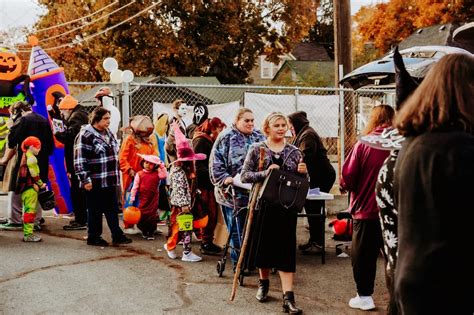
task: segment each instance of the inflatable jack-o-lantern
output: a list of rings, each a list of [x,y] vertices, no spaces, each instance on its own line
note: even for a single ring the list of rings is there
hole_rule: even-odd
[[[0,80],[11,81],[15,79],[20,76],[22,68],[21,61],[17,55],[10,52],[0,52]]]
[[[0,116],[9,116],[8,109],[14,102],[26,100],[29,104],[34,104],[34,100],[31,94],[29,85],[30,79],[28,75],[22,75],[22,64],[20,58],[15,53],[8,51],[0,50]]]

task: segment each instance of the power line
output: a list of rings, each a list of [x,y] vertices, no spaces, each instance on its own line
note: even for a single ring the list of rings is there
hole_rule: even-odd
[[[67,48],[65,47],[71,48],[75,45],[80,44],[81,42],[89,40],[98,36],[119,26],[137,17],[156,6],[160,3],[158,2],[157,2],[140,11],[136,14],[112,26],[111,26],[104,30],[100,31],[88,36],[83,38],[84,39],[74,41],[74,40],[70,43],[60,45],[53,47],[43,48],[44,51],[48,51],[55,50],[61,48]],[[31,52],[28,50],[18,50],[18,52]]]
[[[135,3],[137,1],[135,0],[134,0],[123,6],[96,19],[86,23],[81,26],[75,28],[66,32],[47,38],[44,39],[39,41],[40,43],[44,43],[63,36],[74,32],[92,24],[96,23],[96,22],[105,18]]]
[[[37,34],[45,31],[53,29],[59,27],[74,23],[75,22],[82,20],[97,14],[98,13],[108,8],[109,7],[114,5],[119,2],[119,0],[115,0],[114,2],[94,12],[90,14],[73,20],[59,24],[49,27],[42,29],[36,31]]]

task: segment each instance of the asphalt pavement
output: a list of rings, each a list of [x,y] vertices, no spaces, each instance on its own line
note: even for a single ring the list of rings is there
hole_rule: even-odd
[[[127,246],[102,248],[86,245],[84,238],[86,231],[65,231],[61,228],[71,218],[55,216],[50,210],[44,214],[46,222],[39,234],[44,240],[39,243],[23,243],[21,231],[0,231],[0,314],[92,314],[264,314],[276,314],[281,312],[281,289],[278,275],[272,275],[270,279],[270,299],[265,303],[259,303],[255,298],[257,287],[257,278],[255,274],[244,279],[244,285],[239,287],[234,302],[229,301],[233,276],[229,260],[222,278],[217,276],[216,265],[219,256],[203,256],[202,262],[192,263],[169,259],[163,248],[165,238],[162,234],[153,241],[145,241],[138,235],[132,235],[133,243]],[[337,258],[331,231],[327,229],[327,249],[326,264],[321,264],[320,256],[297,254],[297,269],[295,291],[297,305],[307,314],[384,314],[388,299],[384,279],[383,260],[379,259],[378,272],[373,296],[377,309],[370,312],[352,310],[347,305],[348,300],[356,294],[349,258]],[[304,227],[306,220],[300,217],[298,225],[298,239],[300,243],[307,239],[308,233]],[[2,195],[0,199],[0,217],[6,215],[6,196]],[[110,242],[110,232],[104,224],[104,238]],[[200,255],[198,242],[193,240],[193,250]],[[165,232],[167,227],[161,227]]]

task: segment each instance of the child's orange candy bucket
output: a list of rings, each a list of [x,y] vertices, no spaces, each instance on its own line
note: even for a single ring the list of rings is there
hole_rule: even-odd
[[[132,206],[128,206],[123,212],[123,217],[124,223],[128,224],[129,225],[133,225],[138,223],[140,219],[141,215],[141,214],[140,210],[136,207]]]

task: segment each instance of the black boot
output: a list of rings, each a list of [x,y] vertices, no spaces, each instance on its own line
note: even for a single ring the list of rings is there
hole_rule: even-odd
[[[303,313],[301,309],[297,308],[296,304],[295,303],[294,294],[292,291],[288,291],[284,293],[283,298],[283,312],[291,314],[301,314]]]
[[[260,302],[264,302],[267,300],[269,289],[269,279],[259,279],[258,282],[258,290],[256,295],[256,299]]]

